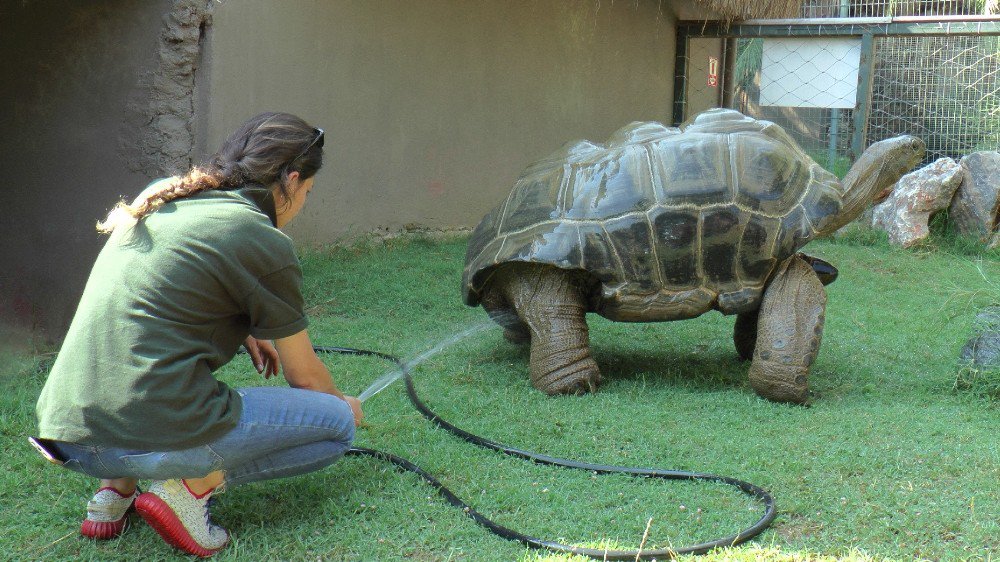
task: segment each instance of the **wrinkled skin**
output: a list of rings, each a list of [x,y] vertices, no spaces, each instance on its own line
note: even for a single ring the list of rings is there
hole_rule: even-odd
[[[808,403],[808,377],[810,368],[818,353],[824,322],[826,298],[822,283],[809,265],[800,256],[793,256],[784,262],[766,290],[758,316],[757,337],[749,373],[750,384],[758,395],[773,401],[803,404]]]
[[[531,343],[530,374],[533,386],[548,394],[574,394],[596,390],[601,379],[598,366],[591,356],[589,345],[589,332],[585,318],[587,310],[584,276],[555,268],[524,263],[509,263],[497,268],[491,287],[484,297],[484,307],[491,311],[515,311],[516,315],[493,315],[504,326],[506,339],[515,343]]]

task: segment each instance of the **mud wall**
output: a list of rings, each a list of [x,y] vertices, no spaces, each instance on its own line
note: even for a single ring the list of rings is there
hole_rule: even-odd
[[[205,58],[207,78],[199,82],[201,101],[198,110],[208,124],[199,148],[213,150],[238,123],[261,110],[282,110],[296,113],[327,130],[327,163],[305,209],[288,231],[299,243],[328,244],[374,231],[392,233],[408,229],[470,229],[507,193],[523,167],[572,139],[585,138],[600,141],[630,120],[671,120],[673,94],[676,10],[691,2],[623,1],[507,1],[425,0],[420,2],[299,0],[280,4],[261,0],[228,1],[216,6]]]

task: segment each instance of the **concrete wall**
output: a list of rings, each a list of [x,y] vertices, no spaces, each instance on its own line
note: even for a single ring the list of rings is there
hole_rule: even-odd
[[[0,199],[5,215],[0,227],[0,350],[62,339],[102,241],[93,226],[121,196],[130,199],[150,180],[185,168],[209,154],[238,123],[263,110],[295,112],[328,130],[327,163],[306,209],[289,231],[300,243],[331,244],[374,231],[470,228],[507,192],[524,166],[574,138],[604,139],[617,128],[636,119],[671,120],[676,13],[704,14],[693,1],[626,0],[423,0],[416,2],[377,0],[142,0],[0,0],[0,145],[6,181]]]
[[[671,121],[673,94],[676,8],[691,2],[557,0],[423,0],[419,2],[295,0],[279,4],[262,0],[225,1],[216,7],[206,53],[201,110],[208,125],[201,149],[213,151],[236,125],[258,111],[277,109],[296,113],[327,130],[327,161],[305,211],[288,230],[299,242],[325,244],[377,230],[392,232],[410,227],[448,229],[472,227],[508,192],[523,167],[572,139],[585,138],[601,141],[619,127],[633,120]]]
[[[122,193],[132,193],[147,180],[144,174],[133,169],[121,155],[121,142],[138,135],[130,127],[127,108],[140,96],[140,83],[152,68],[162,14],[170,3],[166,0],[150,1],[104,0],[100,2],[0,0],[0,146],[4,184],[0,191],[0,264],[0,349],[30,345],[32,335],[43,340],[59,338],[66,330],[101,241],[93,226]]]

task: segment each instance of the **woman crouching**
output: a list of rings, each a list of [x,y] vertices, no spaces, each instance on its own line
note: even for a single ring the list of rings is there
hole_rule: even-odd
[[[303,309],[301,269],[291,240],[279,230],[299,213],[322,165],[324,132],[287,113],[264,113],[249,120],[231,135],[208,162],[184,175],[152,183],[131,205],[119,204],[97,228],[111,235],[96,261],[66,337],[38,401],[39,447],[65,467],[100,479],[99,489],[89,502],[80,533],[95,539],[112,539],[124,531],[129,511],[134,508],[169,544],[193,555],[210,556],[228,544],[229,533],[209,520],[207,500],[225,486],[301,474],[327,467],[347,452],[363,414],[358,399],[342,394],[313,350]],[[212,375],[236,355],[244,344],[258,372],[267,378],[281,371],[290,387],[232,388]],[[145,493],[136,486],[139,479],[152,479]]]

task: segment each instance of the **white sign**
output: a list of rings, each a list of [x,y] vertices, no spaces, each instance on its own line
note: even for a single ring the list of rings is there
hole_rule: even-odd
[[[854,109],[856,104],[861,45],[861,38],[764,38],[760,85],[760,104],[766,106],[829,108]]]
[[[719,59],[715,57],[710,56],[708,66],[708,76],[707,85],[710,87],[718,87]]]

